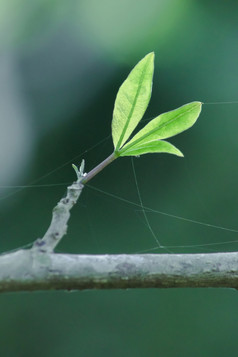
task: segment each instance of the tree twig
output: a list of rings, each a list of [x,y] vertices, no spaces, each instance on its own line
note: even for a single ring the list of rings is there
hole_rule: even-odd
[[[0,256],[0,292],[47,290],[72,290],[95,289],[117,289],[140,288],[217,287],[238,288],[238,253],[188,254],[154,254],[132,255],[78,255],[47,253],[43,253],[35,249],[21,250]]]
[[[52,219],[49,227],[43,238],[37,239],[33,246],[33,248],[39,249],[42,252],[51,253],[59,243],[63,237],[67,232],[67,224],[70,217],[70,211],[77,201],[81,193],[84,186],[81,181],[85,178],[84,169],[84,160],[83,160],[79,169],[74,165],[72,166],[76,172],[77,177],[77,181],[67,188],[67,193],[66,197],[62,198],[58,203],[53,210]]]
[[[225,287],[238,289],[238,253],[189,254],[146,254],[124,255],[86,255],[54,254],[54,249],[66,233],[69,218],[71,209],[77,201],[84,187],[83,182],[86,176],[84,172],[84,160],[79,169],[73,164],[78,180],[68,187],[66,197],[61,199],[53,211],[52,220],[44,238],[36,240],[31,249],[25,250],[20,249],[14,252],[0,255],[0,292],[47,290],[73,290],[96,289],[158,288],[193,287]],[[114,159],[113,155],[106,160],[104,167]],[[92,171],[92,178],[95,172]]]
[[[103,161],[94,168],[88,173],[84,175],[84,178],[82,179],[82,183],[85,184],[89,181],[96,175],[112,162],[117,158],[117,156],[115,152],[114,152],[110,155]]]

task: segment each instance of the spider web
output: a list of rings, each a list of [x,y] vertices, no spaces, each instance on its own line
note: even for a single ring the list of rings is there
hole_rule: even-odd
[[[139,217],[139,224],[145,225],[154,244],[151,247],[151,241],[146,243],[149,248],[133,252],[134,253],[144,253],[155,252],[174,253],[179,249],[188,251],[186,250],[210,251],[214,252],[233,245],[237,248],[238,239],[236,239],[238,231],[237,229],[214,224],[204,221],[197,220],[189,217],[185,217],[181,215],[174,214],[171,212],[164,211],[144,205],[142,194],[140,187],[140,177],[137,177],[136,168],[132,157],[131,164],[134,184],[133,184],[136,190],[137,200],[131,200],[104,190],[93,185],[87,185],[87,188],[107,197],[125,204],[130,207],[130,212],[141,213]],[[206,243],[176,244],[172,244],[165,245],[162,241],[161,236],[158,232],[157,223],[155,228],[155,225],[151,223],[151,214],[155,215],[156,217],[163,216],[170,220],[169,225],[173,225],[173,221],[178,221],[184,224],[187,223],[209,229],[225,232],[231,234],[234,239],[219,240]],[[43,179],[47,178],[71,163],[85,156],[85,154],[95,149],[108,139],[110,135],[88,149],[47,173],[29,183],[29,184],[22,186],[5,186],[0,188],[7,188],[13,190],[2,196],[0,200],[6,199],[15,194],[29,188],[33,189],[46,188],[61,186],[65,187],[72,182],[67,182],[44,184],[39,184]],[[227,102],[213,102],[203,103],[206,105],[238,104],[238,101],[231,101]],[[28,243],[20,248],[26,248],[30,247],[32,243]],[[94,231],[91,235],[96,236],[95,228]],[[91,221],[90,224],[92,226]]]

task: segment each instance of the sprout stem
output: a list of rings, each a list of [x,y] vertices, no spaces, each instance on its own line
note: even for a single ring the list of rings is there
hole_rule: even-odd
[[[113,161],[118,157],[114,151],[110,156],[109,156],[103,161],[99,164],[86,175],[85,178],[83,178],[81,182],[82,184],[86,184],[89,181],[97,174]]]

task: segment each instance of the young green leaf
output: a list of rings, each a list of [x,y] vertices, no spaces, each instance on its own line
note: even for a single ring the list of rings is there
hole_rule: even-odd
[[[152,153],[168,153],[173,154],[179,156],[183,156],[182,152],[170,143],[166,141],[160,140],[153,140],[155,141],[145,142],[141,146],[140,143],[135,144],[135,145],[121,153],[120,156],[138,156],[143,154]]]
[[[152,120],[131,139],[119,152],[119,156],[127,156],[125,152],[131,152],[138,147],[143,147],[145,153],[147,145],[150,146],[150,143],[159,140],[168,138],[178,134],[186,130],[192,126],[196,121],[201,111],[202,102],[193,102],[182,106],[172,111],[164,113]]]
[[[127,140],[143,116],[151,97],[152,85],[152,81],[154,69],[154,54],[153,52],[146,55],[134,68],[119,89],[115,102],[113,114],[112,127],[112,135],[115,151],[119,150]]]

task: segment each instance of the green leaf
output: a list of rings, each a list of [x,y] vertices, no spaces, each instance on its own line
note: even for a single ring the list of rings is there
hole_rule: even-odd
[[[115,102],[113,114],[112,127],[112,134],[115,151],[119,150],[127,140],[143,116],[151,97],[152,85],[152,81],[154,69],[154,52],[148,54],[135,66],[119,89]]]
[[[176,109],[172,111],[164,113],[152,120],[131,139],[119,152],[119,156],[123,156],[123,154],[129,150],[131,151],[133,147],[142,146],[144,147],[151,142],[157,140],[165,139],[171,137],[180,133],[186,130],[192,126],[196,121],[201,111],[202,102],[192,102]]]
[[[122,156],[138,156],[143,154],[152,153],[166,153],[173,154],[179,156],[183,156],[183,155],[179,149],[178,149],[170,143],[166,141],[158,140],[143,143],[141,146],[140,143],[139,143],[124,151],[119,155]]]

